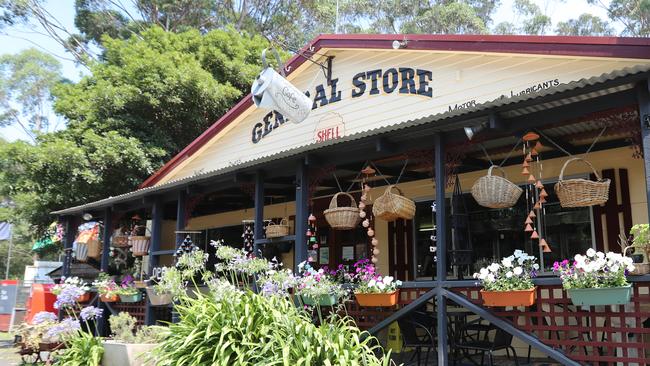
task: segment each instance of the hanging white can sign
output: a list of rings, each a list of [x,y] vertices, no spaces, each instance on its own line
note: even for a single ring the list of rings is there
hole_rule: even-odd
[[[284,69],[281,70],[282,75],[278,74],[272,67],[268,66],[266,59],[266,54],[267,48],[262,53],[263,71],[258,75],[251,88],[252,99],[257,107],[274,110],[282,114],[285,118],[294,123],[299,123],[306,119],[311,111],[312,103],[311,99],[284,78],[285,74]],[[279,65],[282,65],[279,55],[275,49],[272,49],[275,55]]]

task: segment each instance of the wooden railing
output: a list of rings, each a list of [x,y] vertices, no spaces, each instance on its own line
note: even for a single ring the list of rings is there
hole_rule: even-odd
[[[626,305],[587,307],[574,306],[558,281],[551,279],[539,281],[537,289],[537,300],[534,306],[526,308],[492,308],[491,312],[503,319],[507,319],[518,329],[533,334],[546,344],[560,350],[570,358],[583,364],[616,365],[650,365],[650,282],[645,278],[635,278],[632,300]],[[432,288],[429,286],[418,288],[416,283],[409,283],[401,291],[400,304],[394,308],[361,308],[353,301],[347,305],[348,314],[354,318],[361,329],[367,329],[375,325]],[[473,303],[481,305],[479,289],[474,285],[465,281],[454,284],[450,282],[449,290],[465,296]],[[434,304],[428,304],[429,309],[433,312]]]

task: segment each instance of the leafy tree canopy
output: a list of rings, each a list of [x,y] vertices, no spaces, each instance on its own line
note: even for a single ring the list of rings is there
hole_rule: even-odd
[[[614,31],[607,21],[602,20],[601,18],[587,13],[583,13],[576,19],[572,19],[565,22],[560,22],[557,24],[556,33],[559,35],[584,36],[609,36],[614,34]]]
[[[259,59],[262,49],[269,45],[263,38],[243,36],[233,29],[211,31],[203,35],[197,29],[174,34],[157,27],[153,27],[127,40],[116,39],[105,36],[102,41],[105,49],[102,61],[89,64],[92,74],[75,84],[60,84],[53,92],[56,97],[55,111],[68,119],[70,127],[74,129],[91,129],[98,133],[117,131],[124,136],[135,137],[146,146],[165,150],[165,159],[180,151],[230,108],[245,92],[261,67]]]

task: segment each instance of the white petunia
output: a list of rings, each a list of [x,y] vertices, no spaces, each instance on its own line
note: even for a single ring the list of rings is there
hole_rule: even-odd
[[[534,270],[538,270],[539,269],[539,265],[536,263],[534,263],[532,267],[533,267]]]
[[[388,276],[384,277],[382,282],[386,285],[388,285],[392,282],[394,278],[391,276]]]
[[[512,260],[509,258],[503,258],[501,263],[502,263],[503,266],[507,268],[512,267]]]
[[[518,276],[522,274],[523,273],[523,269],[520,267],[518,266],[513,269],[513,273]]]
[[[586,253],[587,257],[591,257],[590,258],[595,256],[596,255],[596,251],[592,248],[589,248]]]
[[[496,263],[493,263],[488,267],[489,271],[493,272],[497,272],[500,268],[500,265]]]
[[[506,274],[507,279],[508,278],[511,278],[513,276],[513,272],[512,271],[508,271]]]
[[[491,273],[487,275],[486,280],[488,282],[494,282],[495,280],[495,276]]]

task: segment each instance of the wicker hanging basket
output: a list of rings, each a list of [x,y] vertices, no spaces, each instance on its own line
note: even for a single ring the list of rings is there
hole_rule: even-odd
[[[92,258],[97,259],[101,258],[101,254],[102,250],[101,249],[101,245],[98,239],[92,239],[87,242],[88,252],[88,257]]]
[[[323,212],[326,220],[331,227],[336,230],[349,230],[355,228],[361,220],[355,199],[350,194],[343,192],[339,192],[333,196],[330,202],[329,208]],[[350,199],[350,206],[342,207],[338,207],[337,200],[340,194],[346,196]]]
[[[415,215],[415,203],[411,199],[404,197],[402,192],[397,186],[390,185],[383,194],[374,201],[372,210],[375,217],[386,221],[393,221],[401,218],[407,220],[411,220]],[[397,189],[398,194],[393,193],[391,189]]]
[[[493,165],[488,170],[487,175],[480,178],[476,181],[472,187],[471,194],[480,206],[491,208],[508,208],[514,206],[524,190],[513,183],[506,179],[505,172],[499,166]],[[491,174],[494,168],[499,169],[503,177]]]
[[[609,196],[610,179],[602,179],[592,165],[592,164],[582,158],[574,157],[565,162],[561,170],[558,182],[555,185],[555,191],[562,207],[584,207],[603,204],[608,200]],[[581,178],[564,180],[564,172],[568,164],[575,161],[581,161],[590,167],[597,180],[593,181]]]
[[[279,225],[271,222],[266,226],[266,238],[274,238],[281,237],[289,235],[289,230],[290,228],[286,219],[282,219]]]
[[[130,236],[129,241],[131,245],[131,249],[134,256],[145,256],[149,254],[150,237],[144,236]]]

